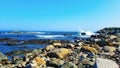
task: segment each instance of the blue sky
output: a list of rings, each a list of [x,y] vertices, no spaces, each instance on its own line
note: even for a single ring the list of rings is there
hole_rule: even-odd
[[[29,30],[46,31],[78,31],[82,29],[85,30],[91,30],[93,31],[98,30],[105,27],[119,27],[120,25],[120,0],[0,0],[0,30]]]

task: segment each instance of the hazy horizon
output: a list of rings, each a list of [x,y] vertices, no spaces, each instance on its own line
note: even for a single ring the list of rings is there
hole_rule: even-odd
[[[78,31],[82,30],[89,31],[96,31],[103,28],[108,27],[120,27],[120,0],[73,0],[43,0],[45,1],[39,0],[5,0],[3,1],[4,0],[0,1],[0,30],[13,30],[32,31]]]

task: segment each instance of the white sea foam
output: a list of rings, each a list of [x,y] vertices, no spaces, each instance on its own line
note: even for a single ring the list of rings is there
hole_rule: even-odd
[[[61,37],[65,37],[62,35],[36,35],[37,37],[44,38],[54,38]]]
[[[81,33],[85,33],[87,37],[88,36],[94,35],[96,34],[91,31],[88,31],[80,30],[80,36],[81,34]]]

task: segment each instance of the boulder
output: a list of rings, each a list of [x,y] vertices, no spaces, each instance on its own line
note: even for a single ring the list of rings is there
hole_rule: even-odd
[[[35,59],[34,57],[34,62],[35,60],[38,66],[45,65],[46,65],[46,62],[43,58],[37,57]]]
[[[108,45],[108,42],[104,40],[100,40],[100,41],[95,42],[101,47]]]
[[[55,48],[53,45],[48,45],[48,47],[47,45],[45,49],[48,51],[51,50]]]
[[[63,64],[60,68],[78,68],[76,65],[70,62],[67,62]]]
[[[53,46],[57,47],[61,47],[62,45],[62,43],[53,43]]]
[[[51,58],[47,65],[48,66],[54,67],[57,68],[64,64],[64,61],[60,59],[52,58]]]
[[[118,64],[113,61],[108,59],[97,58],[95,63],[93,67],[94,68],[119,68],[119,66],[117,65]]]
[[[98,53],[98,50],[92,47],[88,46],[83,46],[82,48],[86,50],[94,53]]]
[[[103,49],[105,52],[112,52],[116,51],[116,48],[111,46],[104,46]]]
[[[110,35],[110,39],[114,39],[118,37],[114,35]]]
[[[48,56],[51,57],[61,58],[62,59],[66,56],[71,53],[71,50],[66,48],[62,48],[58,49],[54,49],[52,52],[48,53]]]

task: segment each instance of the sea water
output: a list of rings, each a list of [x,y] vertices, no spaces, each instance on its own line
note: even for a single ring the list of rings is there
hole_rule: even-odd
[[[74,40],[74,38],[79,36],[79,32],[64,32],[50,31],[0,31],[0,38],[10,38],[20,40],[25,40],[23,41],[29,40],[42,39],[57,40],[66,40],[71,41],[69,40]],[[43,48],[46,46],[43,44],[38,44],[40,45],[36,44],[38,45],[34,44],[20,45],[9,46],[5,44],[2,42],[0,42],[0,52],[4,53],[4,54],[8,52],[10,52],[16,50],[26,50],[24,49],[32,50],[38,48]]]

